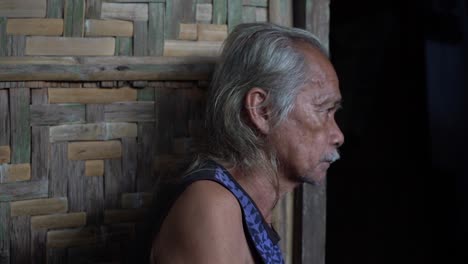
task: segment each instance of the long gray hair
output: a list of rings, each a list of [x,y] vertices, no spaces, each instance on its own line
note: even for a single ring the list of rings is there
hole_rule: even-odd
[[[238,167],[244,170],[258,166],[262,166],[277,171],[277,165],[276,156],[273,149],[269,148],[266,138],[259,134],[246,118],[244,100],[249,90],[255,87],[263,89],[268,95],[265,106],[269,106],[272,111],[269,113],[274,127],[287,117],[293,108],[296,96],[301,88],[312,76],[307,76],[306,63],[303,53],[299,49],[297,43],[306,43],[317,49],[328,57],[327,51],[313,34],[307,31],[295,28],[290,28],[267,23],[248,23],[238,25],[230,34],[224,44],[223,51],[214,74],[208,95],[206,110],[206,126],[207,140],[205,148],[195,165],[204,159],[210,158],[232,167]]]

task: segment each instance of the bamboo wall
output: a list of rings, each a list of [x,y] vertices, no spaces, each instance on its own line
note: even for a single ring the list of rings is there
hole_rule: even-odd
[[[241,22],[270,21],[288,25],[292,23],[291,2],[282,0],[57,0],[0,0],[0,264],[17,263],[118,263],[124,260],[151,202],[153,188],[159,175],[190,150],[193,140],[200,132],[205,88],[223,40],[231,29]],[[282,245],[287,251],[289,263],[292,244],[292,227],[285,224],[286,215],[292,216],[292,199],[282,204],[277,214],[278,228],[283,237]]]

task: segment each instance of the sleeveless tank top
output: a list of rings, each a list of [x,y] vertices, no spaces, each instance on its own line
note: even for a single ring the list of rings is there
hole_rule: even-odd
[[[171,199],[171,204],[167,206],[166,216],[172,204],[183,191],[193,182],[201,180],[209,180],[218,183],[232,193],[238,201],[242,210],[244,231],[252,253],[253,252],[256,263],[275,264],[280,264],[284,263],[281,251],[278,244],[280,239],[278,235],[272,227],[266,223],[260,211],[254,202],[250,197],[228,172],[220,165],[213,161],[207,161],[202,167],[197,169],[184,177],[180,186],[177,188],[175,196]]]

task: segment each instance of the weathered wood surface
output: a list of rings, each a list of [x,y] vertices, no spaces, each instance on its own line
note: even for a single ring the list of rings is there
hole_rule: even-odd
[[[271,23],[273,23],[285,26],[292,26],[293,24],[293,20],[292,7],[293,5],[292,0],[269,0],[269,19]]]
[[[166,40],[164,44],[164,56],[211,56],[215,57],[219,56],[221,52],[222,42],[220,41],[194,41],[172,40]]]
[[[86,123],[88,124],[72,125],[66,125],[54,126],[50,127],[50,142],[67,141],[86,141],[107,140],[116,139],[124,137],[137,137],[137,125],[133,123]]]
[[[213,0],[213,24],[226,24],[227,22],[227,0]]]
[[[123,176],[124,175],[122,169],[122,164],[121,160],[113,159],[115,160],[105,160],[105,164],[104,187],[104,191],[105,195],[104,206],[106,208],[119,208],[119,198],[123,190],[130,187],[123,184],[127,182],[126,181]]]
[[[32,171],[31,180],[47,180],[49,171],[49,161],[50,163],[49,154],[49,127],[45,126],[32,126],[32,142],[31,163]]]
[[[101,9],[101,18],[106,19],[117,19],[135,21],[148,21],[148,4],[134,3],[136,4],[130,3],[111,3],[103,2]]]
[[[88,37],[112,36],[129,37],[133,36],[133,23],[128,21],[118,20],[107,20],[87,19],[85,25],[85,36]]]
[[[42,55],[65,56],[110,56],[114,55],[115,47],[115,42],[114,38],[105,37],[99,38],[86,38],[64,37],[43,37],[35,36],[26,38],[26,55]]]
[[[205,24],[199,24],[198,27],[198,40],[203,41],[218,41],[222,42],[226,39],[228,34],[228,30],[227,25]]]
[[[92,88],[82,89],[80,88],[48,88],[49,102],[52,103],[63,103],[100,104],[104,104],[123,101],[135,101],[137,97],[137,89],[127,88],[110,89]]]
[[[64,213],[68,211],[68,199],[65,197],[56,198],[38,199],[19,201],[11,202],[10,206],[11,210],[11,217],[18,216],[30,216],[50,214],[59,213]]]
[[[122,161],[123,178],[123,183],[127,188],[125,189],[129,192],[135,191],[136,182],[137,174],[137,155],[138,151],[137,138],[132,138],[126,137],[121,139],[122,143],[123,154]]]
[[[0,202],[10,201],[39,198],[47,197],[48,187],[48,182],[44,180],[42,181],[38,181],[18,182],[12,183],[0,184]]]
[[[216,58],[212,57],[106,57],[82,57],[77,65],[72,58],[60,59],[56,59],[58,64],[40,63],[45,60],[43,57],[21,58],[16,57],[7,59],[7,63],[0,59],[0,79],[7,81],[41,80],[58,81],[62,80],[69,81],[129,80],[205,80],[209,79],[214,68]],[[62,65],[65,63],[69,65]]]
[[[71,228],[85,226],[86,224],[86,212],[76,212],[78,213],[56,214],[49,215],[35,216],[31,217],[31,229],[56,229]]]
[[[179,34],[178,29],[180,23],[196,23],[196,0],[172,0],[166,2],[166,8],[165,31],[165,39],[176,39]]]
[[[213,9],[213,5],[211,4],[197,4],[196,7],[196,19],[197,23],[211,23],[213,16],[212,17]]]
[[[64,1],[62,0],[47,0],[47,11],[46,13],[48,18],[63,18],[63,11]]]
[[[64,15],[64,37],[83,37],[84,33],[85,8],[85,0],[65,0]]]
[[[68,177],[66,177],[67,173],[68,162],[67,151],[67,143],[65,142],[51,144],[50,149],[50,157],[52,158],[50,164],[49,187],[49,197],[62,197],[67,196]]]
[[[280,244],[285,262],[285,264],[293,264],[293,249],[294,217],[294,193],[290,192],[283,197],[278,203],[273,213],[273,224],[276,230],[281,237]]]
[[[43,104],[39,105],[30,105],[31,122],[30,124],[34,126],[45,125],[70,124],[84,123],[85,121],[86,110],[85,105],[79,104]]]
[[[101,15],[102,0],[86,0],[86,10],[85,15],[86,13],[86,18],[93,19],[98,19],[102,16]]]
[[[181,23],[179,26],[179,34],[178,39],[181,40],[188,40],[195,41],[198,39],[197,24],[185,24]]]
[[[266,8],[256,8],[256,22],[267,22],[268,20],[268,9]]]
[[[121,198],[122,202],[122,208],[127,209],[148,208],[151,206],[152,202],[153,196],[151,192],[141,192],[139,193],[123,193]]]
[[[147,21],[134,21],[133,24],[134,28],[133,45],[133,55],[136,56],[146,56],[148,52],[148,25]]]
[[[48,64],[57,65],[74,65],[79,63],[77,59],[78,58],[68,57],[54,57],[40,56],[22,57],[14,56],[12,57],[3,57],[0,61],[0,65],[8,65],[6,64],[15,65],[22,65],[23,67],[27,65],[50,65]]]
[[[66,230],[61,230],[51,231],[47,232],[47,247],[54,248],[61,248],[77,246],[84,245],[94,244],[98,242],[98,229],[91,227],[87,227],[85,228],[74,229]]]
[[[102,104],[86,104],[86,121],[89,123],[96,123],[103,122],[104,120],[104,105]]]
[[[63,34],[63,19],[33,19],[27,18],[29,19],[8,19],[7,26],[7,34],[16,35],[31,35],[54,36],[59,36]]]
[[[243,2],[242,2],[244,6],[248,6],[263,7],[267,7],[268,5],[268,0],[243,0]]]
[[[256,22],[256,10],[257,8],[253,6],[243,6],[242,19],[243,23],[249,23]]]
[[[11,163],[30,163],[31,140],[30,119],[29,105],[30,105],[30,88],[16,88],[14,89],[10,89],[9,93],[10,97],[10,109],[11,139]]]
[[[71,160],[85,160],[108,159],[114,159],[122,157],[122,149],[120,141],[112,140],[114,141],[101,141],[79,142],[73,142],[68,144],[68,158]]]
[[[0,223],[2,223],[0,226],[0,263],[3,264],[9,264],[10,262],[10,223],[11,219],[10,214],[10,203],[6,202],[0,202]]]
[[[118,56],[129,56],[133,55],[133,38],[129,37],[116,37],[116,46],[115,55]]]
[[[70,160],[68,164],[67,172],[68,180],[68,194],[69,212],[79,212],[84,211],[86,202],[85,177],[85,160]]]
[[[0,183],[5,183],[21,181],[27,181],[31,179],[31,165],[28,163],[24,164],[10,164],[0,165]]]
[[[7,47],[8,43],[7,32],[6,34],[7,28],[7,18],[4,17],[0,17],[0,56],[7,56],[8,54],[8,49]]]
[[[87,213],[87,224],[93,225],[102,224],[102,214],[104,207],[104,177],[85,177],[86,193],[87,200],[86,201],[85,210]]]
[[[165,4],[161,3],[149,3],[149,10],[148,33],[148,55],[153,56],[162,56],[163,52],[164,44],[164,29],[165,13],[166,9],[165,8]]]
[[[0,146],[0,164],[5,163],[9,163],[11,158],[11,150],[10,146]]]
[[[35,229],[31,228],[31,250],[30,263],[33,264],[38,264],[47,263],[46,256],[46,236],[47,230],[43,229]]]
[[[0,89],[0,144],[1,146],[10,145],[10,122],[9,95],[8,90]]]
[[[0,17],[36,17],[41,18],[45,17],[46,13],[47,4],[46,0],[2,0],[0,3]]]
[[[30,232],[30,218],[26,216],[22,216],[18,217],[12,217],[10,224],[10,240],[11,238],[10,247],[10,259],[11,263],[26,264],[30,263],[31,242],[30,241],[31,237]]]
[[[229,31],[230,33],[237,25],[242,23],[242,13],[243,9],[242,4],[242,0],[229,0],[228,3],[228,18],[227,16]]]
[[[104,160],[89,160],[85,162],[85,175],[88,176],[103,176],[104,174]]]
[[[324,46],[328,49],[329,45],[329,33],[330,11],[329,7],[330,3],[330,0],[306,0],[308,1],[303,1],[305,5],[302,10],[303,10],[305,22],[304,28],[309,31],[316,35]]]
[[[50,264],[58,264],[67,263],[68,257],[66,248],[51,248],[47,247],[47,263]]]
[[[7,38],[8,43],[7,44],[7,56],[23,56],[25,55],[26,43],[26,36],[22,35],[8,35]]]
[[[105,105],[104,110],[104,120],[108,122],[151,122],[155,120],[154,111],[154,102],[124,102],[120,103],[116,103]]]

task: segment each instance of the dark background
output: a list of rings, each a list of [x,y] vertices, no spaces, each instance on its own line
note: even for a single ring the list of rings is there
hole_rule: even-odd
[[[468,88],[467,74],[468,48],[467,35],[468,19],[468,0],[396,1],[365,1],[331,0],[330,50],[340,81],[345,107],[337,116],[345,136],[345,143],[342,148],[342,158],[330,171],[328,178],[327,217],[327,264],[355,263],[370,264],[395,263],[468,263],[468,216],[468,182],[467,135],[468,110],[465,102]]]

